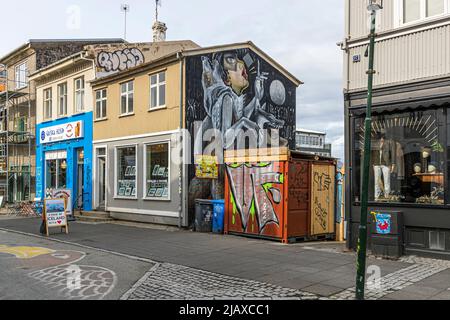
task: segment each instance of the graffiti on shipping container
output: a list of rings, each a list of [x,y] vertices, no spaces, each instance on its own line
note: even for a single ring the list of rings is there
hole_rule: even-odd
[[[232,224],[234,230],[238,224],[237,228],[241,228],[241,232],[260,234],[264,234],[266,226],[273,225],[279,228],[282,207],[283,205],[283,196],[284,174],[279,172],[277,163],[253,163],[251,164],[228,164],[227,168],[231,193],[230,197],[233,207]]]

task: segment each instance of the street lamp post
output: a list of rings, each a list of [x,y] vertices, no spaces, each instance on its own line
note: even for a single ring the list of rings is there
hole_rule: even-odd
[[[358,258],[357,263],[356,296],[356,300],[363,300],[365,287],[366,263],[367,241],[368,200],[369,178],[371,155],[370,156],[371,146],[371,133],[372,121],[371,116],[372,100],[373,78],[375,73],[374,68],[374,55],[376,31],[376,12],[383,8],[383,0],[369,0],[368,10],[371,12],[370,31],[369,58],[369,68],[367,72],[368,76],[368,88],[367,105],[365,123],[364,148],[363,159],[363,176],[361,196],[361,216],[359,230],[359,238],[357,248],[357,254]]]

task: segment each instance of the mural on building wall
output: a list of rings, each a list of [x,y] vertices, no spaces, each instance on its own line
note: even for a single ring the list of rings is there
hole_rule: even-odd
[[[229,179],[230,193],[231,201],[233,208],[230,224],[230,230],[234,231],[265,235],[270,236],[275,236],[280,227],[280,220],[283,208],[284,184],[285,177],[281,171],[280,164],[275,162],[268,163],[258,162],[260,163],[242,164],[230,164],[226,166]],[[267,226],[272,226],[272,230],[268,230]]]
[[[207,154],[212,144],[216,142],[215,154],[221,163],[223,156],[223,150],[229,149],[270,147],[272,139],[279,139],[279,145],[295,148],[296,112],[296,86],[271,65],[248,48],[214,53],[201,56],[188,57],[186,68],[187,79],[186,84],[186,126],[191,134],[193,155]],[[189,202],[192,213],[194,200],[210,196],[216,199],[223,199],[223,185],[225,177],[224,166],[219,167],[219,180],[206,181],[195,178],[195,169],[192,165],[189,172],[190,178]],[[238,139],[243,134],[250,138],[253,143],[241,144],[243,139]],[[213,130],[217,131],[210,141],[207,136]]]
[[[142,51],[137,48],[125,48],[127,49],[113,51],[113,52],[102,51],[98,53],[96,57],[97,67],[101,68],[106,72],[117,72],[126,70],[140,65],[144,63],[145,59]]]

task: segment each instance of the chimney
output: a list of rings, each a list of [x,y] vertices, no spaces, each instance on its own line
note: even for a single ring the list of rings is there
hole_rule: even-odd
[[[166,24],[157,20],[156,20],[152,27],[153,31],[153,42],[164,42],[166,39],[166,33],[168,28],[167,28]]]

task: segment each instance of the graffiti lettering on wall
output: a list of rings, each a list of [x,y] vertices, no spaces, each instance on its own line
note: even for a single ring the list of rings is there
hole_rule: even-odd
[[[107,72],[112,72],[123,71],[137,66],[144,63],[145,61],[143,53],[137,48],[133,48],[129,49],[118,50],[113,52],[108,52],[104,51],[100,52],[97,56],[97,66],[103,69]]]
[[[321,203],[319,202],[318,198],[315,198],[314,205],[314,218],[317,223],[321,226],[323,230],[327,230],[328,217],[328,213],[326,209],[327,208],[323,208]]]
[[[279,225],[280,219],[275,207],[282,202],[283,192],[284,175],[274,170],[273,163],[255,163],[253,164],[243,164],[227,165],[228,174],[231,192],[231,196],[233,205],[233,219],[232,224],[236,225],[236,214],[238,214],[242,225],[242,231],[262,234],[267,225],[272,224]]]
[[[314,181],[317,186],[317,191],[324,191],[329,190],[331,182],[332,182],[330,175],[329,175],[325,173],[314,172]]]

